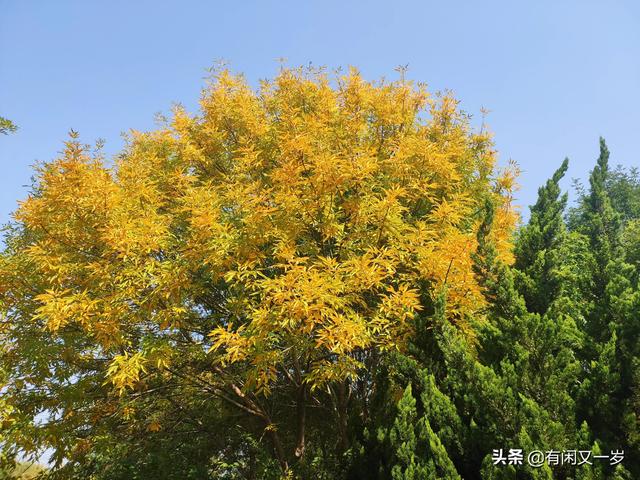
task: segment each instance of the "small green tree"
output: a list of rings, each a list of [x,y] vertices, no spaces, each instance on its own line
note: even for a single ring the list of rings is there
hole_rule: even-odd
[[[390,447],[393,455],[393,465],[391,469],[391,479],[396,480],[415,480],[426,479],[459,480],[460,478],[445,448],[425,416],[419,418],[416,409],[416,401],[412,394],[412,387],[408,384],[398,405],[398,413],[388,434]]]

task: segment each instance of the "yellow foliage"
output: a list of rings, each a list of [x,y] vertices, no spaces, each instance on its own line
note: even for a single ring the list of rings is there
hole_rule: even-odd
[[[145,366],[146,360],[139,352],[132,355],[127,353],[115,356],[107,369],[107,375],[110,381],[121,394],[128,388],[132,388],[137,384],[140,379],[140,374],[147,371]]]
[[[151,421],[148,426],[148,431],[153,432],[157,432],[161,430],[162,428],[161,424],[158,421],[154,420],[155,421]]]
[[[491,236],[503,261],[511,261],[511,235],[517,217],[510,202],[516,172],[496,173],[491,138],[473,131],[452,95],[431,96],[423,86],[404,81],[368,83],[356,70],[332,77],[321,71],[284,68],[274,80],[263,82],[257,91],[228,71],[219,72],[203,92],[200,113],[192,115],[177,107],[170,122],[155,132],[131,134],[126,148],[112,165],[71,138],[59,160],[39,166],[37,186],[15,215],[17,220],[32,233],[32,240],[21,252],[37,281],[35,321],[42,319],[51,332],[77,327],[112,359],[106,375],[119,393],[135,386],[150,365],[163,370],[181,344],[169,342],[149,356],[135,350],[136,334],[167,338],[183,329],[202,332],[201,344],[214,365],[243,364],[246,385],[267,393],[278,372],[294,366],[312,386],[355,375],[361,366],[353,353],[376,349],[403,348],[413,320],[440,289],[447,288],[451,319],[466,329],[465,319],[483,307],[484,300],[472,269],[477,233],[487,198],[497,205]],[[9,272],[3,284],[20,284]]]

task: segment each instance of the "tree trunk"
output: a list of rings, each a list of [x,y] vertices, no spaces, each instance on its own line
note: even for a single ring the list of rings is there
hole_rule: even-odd
[[[297,403],[297,439],[295,451],[295,456],[298,460],[304,455],[305,449],[306,412],[307,388],[303,383],[299,388]]]

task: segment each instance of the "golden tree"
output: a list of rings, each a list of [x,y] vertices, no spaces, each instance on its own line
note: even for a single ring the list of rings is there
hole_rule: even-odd
[[[13,444],[27,450],[52,445],[61,460],[90,450],[105,419],[116,418],[129,429],[144,424],[151,433],[161,430],[165,421],[136,404],[137,399],[153,397],[158,383],[209,392],[213,398],[249,416],[269,435],[282,469],[305,452],[306,407],[324,394],[337,397],[367,368],[368,355],[402,348],[414,329],[413,317],[431,313],[433,296],[447,288],[450,321],[472,336],[468,318],[483,308],[484,300],[472,269],[478,229],[487,200],[496,205],[491,236],[501,258],[509,262],[511,233],[516,218],[510,203],[514,172],[497,173],[490,135],[475,132],[451,95],[430,96],[423,85],[405,81],[366,82],[356,70],[334,75],[307,69],[285,69],[254,91],[242,77],[220,70],[202,94],[200,114],[191,115],[178,106],[168,124],[151,133],[132,133],[123,152],[111,164],[72,135],[59,159],[39,166],[31,195],[19,207],[0,262],[5,413],[4,423]],[[296,406],[290,428],[264,407],[277,390]],[[35,414],[49,412],[48,422],[33,423]]]

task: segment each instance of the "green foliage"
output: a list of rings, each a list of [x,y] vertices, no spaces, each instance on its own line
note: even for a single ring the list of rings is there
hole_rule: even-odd
[[[553,272],[560,260],[558,253],[558,248],[565,240],[565,228],[563,216],[567,201],[567,193],[561,194],[559,183],[568,169],[568,159],[565,159],[561,166],[538,192],[538,198],[536,204],[531,207],[529,223],[520,229],[515,247],[516,259],[515,266],[519,285],[529,311],[535,313],[544,314],[554,299],[554,294],[559,291],[560,282]]]

